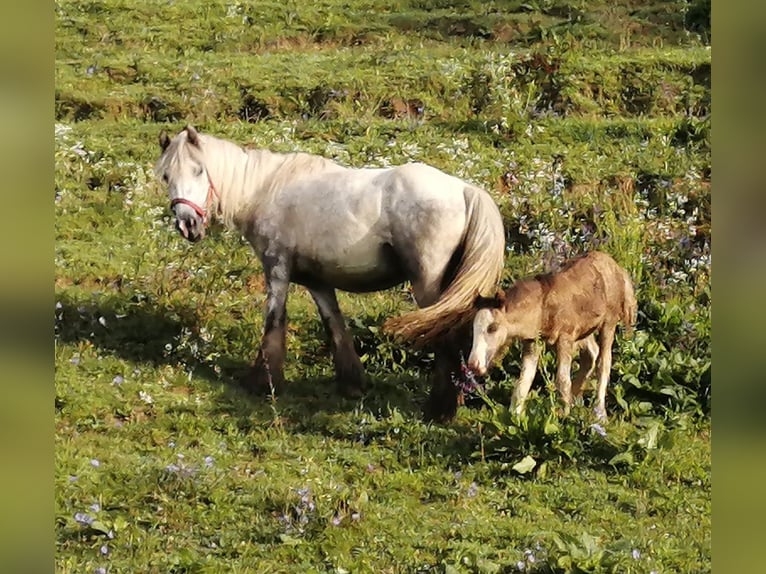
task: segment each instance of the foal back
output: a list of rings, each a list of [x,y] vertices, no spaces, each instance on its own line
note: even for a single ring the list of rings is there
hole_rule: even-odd
[[[555,342],[561,334],[567,334],[575,340],[583,339],[606,324],[622,324],[629,330],[635,322],[636,310],[636,300],[629,274],[612,257],[603,252],[593,251],[569,261],[559,272],[537,276],[543,287],[544,293],[543,313],[541,331],[550,342]]]

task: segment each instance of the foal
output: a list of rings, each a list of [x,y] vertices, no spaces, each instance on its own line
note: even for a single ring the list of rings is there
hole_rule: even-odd
[[[477,297],[475,304],[477,310],[473,324],[473,342],[468,365],[476,374],[484,375],[493,358],[515,339],[523,340],[522,367],[519,380],[513,392],[512,403],[517,413],[523,412],[524,403],[535,375],[539,356],[538,337],[555,348],[557,359],[556,385],[567,414],[574,396],[581,396],[583,386],[598,359],[596,414],[601,418],[606,418],[605,398],[612,358],[611,348],[618,323],[630,331],[635,323],[637,307],[633,286],[627,272],[607,254],[594,251],[570,260],[559,272],[541,275],[519,281],[504,292],[500,291],[494,298]],[[570,378],[572,356],[575,348],[579,349],[579,368],[573,384]]]

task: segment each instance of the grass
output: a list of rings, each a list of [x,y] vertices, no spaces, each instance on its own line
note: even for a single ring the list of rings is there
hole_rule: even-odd
[[[57,572],[710,572],[710,52],[706,2],[479,2],[326,0],[316,3],[152,3],[57,1],[55,162],[56,568]],[[552,356],[545,354],[526,417],[513,417],[506,408],[520,364],[516,348],[491,372],[484,391],[468,398],[452,424],[424,424],[421,414],[432,356],[392,342],[378,331],[385,318],[411,308],[407,286],[380,293],[338,296],[371,380],[369,391],[357,402],[337,394],[322,327],[308,293],[293,285],[288,302],[288,390],[276,397],[247,397],[237,386],[237,377],[254,357],[261,327],[264,286],[258,263],[237,234],[217,228],[199,245],[188,245],[173,231],[164,195],[151,174],[160,129],[178,130],[186,123],[241,143],[283,151],[301,150],[333,157],[347,165],[387,165],[422,160],[489,189],[504,214],[508,248],[503,283],[552,267],[581,249],[604,248],[629,269],[638,287],[639,323],[634,337],[618,337],[608,403],[610,420],[601,428],[582,405],[566,421],[556,417],[551,389]]]

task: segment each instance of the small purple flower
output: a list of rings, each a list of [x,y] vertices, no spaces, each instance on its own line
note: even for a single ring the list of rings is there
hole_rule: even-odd
[[[75,482],[78,480],[78,476],[74,475],[70,475],[69,477],[69,481],[70,483]]]
[[[351,515],[351,520],[354,521],[359,521],[361,517],[361,514],[358,512],[353,512]]]
[[[516,566],[517,570],[522,572],[525,571],[526,567],[526,565],[524,561],[519,560],[516,564]]]
[[[78,512],[74,516],[75,521],[82,526],[90,526],[94,522],[94,518],[89,515],[85,513]]]
[[[640,554],[639,550],[634,548],[631,553],[632,556],[634,560],[639,560],[640,558]]]
[[[101,467],[100,466],[100,461],[96,459],[91,459],[90,462],[91,466],[95,468]]]
[[[99,512],[101,509],[99,503],[94,503],[89,506],[89,508],[90,510],[95,513]]]
[[[106,574],[107,572],[106,568],[104,567],[97,567],[94,572],[94,574]]]
[[[169,441],[168,443],[168,447],[172,449],[173,447],[174,449],[176,445],[174,441]]]
[[[335,514],[332,519],[332,524],[335,526],[339,526],[341,523],[341,518],[339,515]]]
[[[375,464],[369,463],[366,466],[366,472],[371,473],[375,472],[376,470]]]
[[[113,379],[113,384],[117,385],[121,385],[124,381],[124,377],[121,375],[116,375]]]
[[[478,492],[478,487],[476,483],[472,482],[467,490],[467,496],[472,498],[476,496]]]
[[[205,466],[209,468],[213,466],[214,464],[214,459],[213,457],[208,455],[204,458],[204,462]]]
[[[74,365],[79,365],[80,361],[80,360],[79,356],[76,356],[71,359],[70,358],[70,363]]]
[[[109,553],[109,547],[105,544],[100,547],[100,554],[104,556],[108,555]]]
[[[607,435],[606,431],[603,426],[597,423],[595,423],[591,425],[590,426],[591,429],[598,434],[603,437],[606,437]]]
[[[165,467],[165,470],[169,472],[175,473],[179,471],[180,471],[180,467],[178,465],[174,464],[171,463]]]

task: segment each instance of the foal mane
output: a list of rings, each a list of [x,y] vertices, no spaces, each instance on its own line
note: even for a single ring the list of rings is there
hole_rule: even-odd
[[[484,297],[477,293],[474,303],[474,310],[487,309],[502,309],[505,303],[506,299],[505,291],[501,290],[498,290],[493,297]]]

